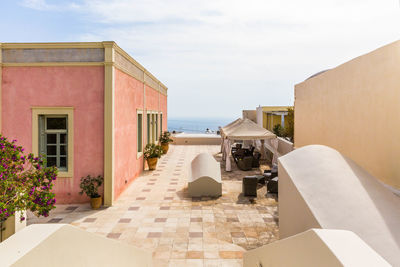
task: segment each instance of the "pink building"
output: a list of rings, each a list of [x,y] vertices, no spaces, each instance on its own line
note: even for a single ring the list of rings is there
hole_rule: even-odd
[[[157,141],[161,132],[167,129],[167,87],[124,51],[114,42],[97,42],[93,43],[0,43],[0,129],[2,134],[11,139],[17,139],[19,145],[36,154],[43,153],[47,155],[48,164],[55,165],[59,168],[59,175],[55,187],[57,203],[74,203],[88,201],[87,197],[78,195],[80,178],[87,175],[104,175],[104,204],[110,206],[120,194],[144,169],[143,148],[148,143]]]

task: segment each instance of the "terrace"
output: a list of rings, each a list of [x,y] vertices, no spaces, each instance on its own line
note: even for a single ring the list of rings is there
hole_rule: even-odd
[[[89,232],[124,242],[153,252],[154,266],[242,266],[243,252],[279,240],[278,233],[277,200],[275,196],[266,194],[265,187],[258,189],[258,196],[254,203],[241,196],[242,176],[261,172],[256,170],[244,172],[236,169],[233,163],[233,172],[227,172],[221,167],[223,186],[222,196],[218,198],[190,198],[187,194],[187,172],[192,159],[199,153],[206,152],[214,155],[217,161],[221,162],[220,145],[172,145],[168,154],[162,157],[158,164],[157,170],[152,172],[146,171],[129,185],[112,207],[102,209],[97,211],[91,210],[88,204],[76,205],[58,205],[48,218],[28,217],[28,224],[43,223],[65,223],[74,225]],[[260,170],[265,169],[266,165],[261,165]]]

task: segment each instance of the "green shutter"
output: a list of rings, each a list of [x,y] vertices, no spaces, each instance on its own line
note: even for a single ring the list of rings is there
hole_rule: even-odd
[[[141,152],[142,150],[142,114],[137,114],[137,125],[138,123],[137,127],[138,131],[137,136],[138,140],[137,141],[138,145],[137,143],[137,152]]]
[[[160,114],[160,135],[162,135],[163,131],[163,123],[162,125],[163,121],[163,114]]]
[[[39,115],[39,150],[38,148],[39,154],[46,154],[46,143],[45,126],[45,118],[43,115]]]

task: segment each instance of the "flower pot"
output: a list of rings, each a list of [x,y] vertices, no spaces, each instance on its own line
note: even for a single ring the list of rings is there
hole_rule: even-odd
[[[147,158],[147,162],[149,167],[149,170],[155,170],[156,168],[157,163],[158,159],[159,158]]]
[[[102,197],[100,196],[101,197],[91,198],[91,202],[90,202],[92,209],[99,209],[101,207],[102,203]]]
[[[164,154],[168,154],[167,153],[169,149],[169,143],[161,143],[161,147]]]

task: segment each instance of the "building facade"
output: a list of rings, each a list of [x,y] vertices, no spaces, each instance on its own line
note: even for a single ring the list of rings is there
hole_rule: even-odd
[[[260,106],[256,108],[256,112],[257,124],[272,132],[275,125],[279,124],[280,125],[284,128],[288,126],[288,121],[284,119],[288,114],[288,108],[290,108],[290,106]]]
[[[74,203],[87,201],[86,196],[79,195],[80,178],[87,175],[104,175],[104,204],[110,206],[121,193],[144,169],[143,150],[147,143],[157,142],[160,133],[167,128],[167,87],[124,51],[114,42],[95,42],[93,43],[0,43],[0,90],[1,94],[0,117],[1,134],[11,139],[15,139],[29,152],[36,154],[42,153],[47,156],[47,164],[59,167],[59,175],[54,188],[58,203]]]

